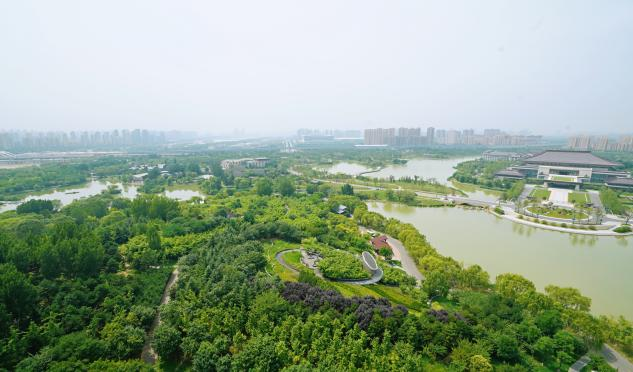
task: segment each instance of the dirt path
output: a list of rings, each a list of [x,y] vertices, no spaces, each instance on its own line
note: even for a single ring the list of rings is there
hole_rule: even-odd
[[[144,362],[148,363],[153,365],[157,360],[158,356],[151,345],[156,327],[160,324],[160,310],[158,307],[156,316],[148,332],[146,341],[142,351],[141,358]],[[167,304],[170,300],[170,291],[173,286],[177,281],[179,276],[179,271],[178,267],[175,267],[168,280],[166,284],[161,298],[160,305]]]

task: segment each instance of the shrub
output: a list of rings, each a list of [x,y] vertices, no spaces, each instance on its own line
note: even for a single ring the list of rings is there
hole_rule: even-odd
[[[541,220],[540,223],[544,225],[549,225],[549,223],[545,220]]]
[[[628,233],[632,231],[631,226],[627,225],[621,225],[613,230],[614,232],[619,233]]]
[[[497,207],[494,208],[494,212],[497,214],[502,215],[506,214],[505,213],[502,208],[501,208],[497,206]]]
[[[519,215],[518,218],[522,220],[524,219],[524,216],[523,215]]]
[[[562,223],[561,225],[560,223],[560,227],[567,228],[568,228],[568,225],[566,223]]]

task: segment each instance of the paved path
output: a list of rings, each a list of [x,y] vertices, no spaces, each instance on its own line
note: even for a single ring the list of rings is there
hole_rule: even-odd
[[[577,361],[568,369],[568,372],[580,372],[587,365],[588,365],[591,360],[590,356],[584,355]]]
[[[633,372],[633,364],[627,359],[612,348],[606,344],[603,344],[601,351],[602,355],[610,366],[616,369],[620,372]]]
[[[302,250],[300,249],[289,249],[287,250],[283,250],[279,252],[275,255],[275,259],[284,267],[294,272],[295,273],[299,273],[299,271],[289,264],[283,259],[283,255],[290,252],[299,252]]]
[[[149,364],[154,364],[158,357],[151,344],[154,334],[155,329],[160,323],[160,310],[158,307],[156,316],[148,332],[145,344],[142,351],[141,358],[143,361]],[[160,305],[167,304],[170,300],[170,291],[173,286],[177,281],[179,276],[179,270],[177,266],[171,274],[166,284],[161,298]]]
[[[418,281],[424,280],[424,277],[415,264],[414,260],[408,253],[406,249],[402,243],[398,240],[388,236],[387,242],[392,249],[392,250],[397,251],[401,261],[402,267],[406,273],[414,277]]]
[[[588,192],[590,200],[591,203],[595,206],[599,208],[603,211],[604,211],[604,207],[601,200],[599,196],[599,192],[594,190],[589,190]]]
[[[522,201],[528,198],[532,191],[534,190],[535,186],[526,184],[521,194],[518,199],[520,201]]]
[[[573,190],[555,188],[549,187],[550,195],[548,200],[555,205],[566,207],[572,207],[573,205],[569,202],[568,198],[569,194]]]

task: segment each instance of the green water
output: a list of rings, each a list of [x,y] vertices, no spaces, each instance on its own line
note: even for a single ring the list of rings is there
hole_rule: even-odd
[[[488,271],[492,278],[501,273],[510,272],[520,274],[532,281],[541,290],[548,284],[578,288],[586,296],[592,298],[592,311],[597,314],[622,315],[633,320],[633,269],[633,238],[601,237],[562,233],[530,227],[499,218],[482,211],[457,208],[421,208],[389,203],[369,202],[369,210],[413,224],[424,234],[432,245],[443,255],[450,256],[467,265],[478,264]]]

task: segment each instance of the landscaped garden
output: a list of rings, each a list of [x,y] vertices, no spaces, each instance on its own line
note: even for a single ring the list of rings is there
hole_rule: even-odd
[[[561,219],[570,219],[580,220],[585,219],[589,217],[586,213],[576,210],[572,210],[558,207],[536,206],[531,206],[527,208],[527,211],[533,214],[545,217],[549,217]]]
[[[331,248],[321,245],[314,245],[308,249],[316,251],[322,256],[322,259],[318,261],[317,265],[324,277],[331,279],[344,279],[348,280],[367,279],[370,277],[370,273],[366,270],[360,260],[351,253]]]
[[[529,196],[535,199],[542,200],[548,200],[551,193],[548,189],[544,188],[534,188],[532,192],[531,192]]]

